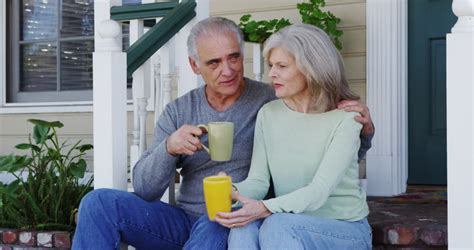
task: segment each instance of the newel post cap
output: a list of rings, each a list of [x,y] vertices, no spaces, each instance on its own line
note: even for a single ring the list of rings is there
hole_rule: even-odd
[[[95,47],[99,50],[104,51],[122,51],[121,32],[122,34],[121,26],[118,22],[111,20],[104,20],[99,23],[98,32],[100,37],[100,41],[95,41],[99,43],[99,47]]]
[[[474,33],[474,0],[453,0],[452,9],[453,13],[458,17],[458,20],[452,29],[452,33]]]

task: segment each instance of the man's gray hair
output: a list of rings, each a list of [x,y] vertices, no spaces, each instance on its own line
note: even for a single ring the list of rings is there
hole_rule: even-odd
[[[199,56],[197,50],[197,42],[200,37],[211,37],[220,34],[227,33],[231,33],[235,34],[238,43],[240,47],[240,51],[243,57],[244,45],[243,34],[240,28],[231,20],[221,17],[209,17],[198,22],[191,30],[187,40],[188,56],[189,56],[198,63],[199,61]]]
[[[263,54],[267,61],[273,48],[280,48],[294,57],[298,69],[305,75],[309,89],[314,99],[314,106],[317,111],[324,112],[334,109],[339,101],[344,100],[356,100],[360,98],[351,91],[346,80],[344,64],[341,56],[329,37],[324,31],[314,26],[306,24],[295,24],[286,27],[269,37],[265,43]]]

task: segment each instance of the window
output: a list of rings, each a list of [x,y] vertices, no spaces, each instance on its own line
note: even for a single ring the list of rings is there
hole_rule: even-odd
[[[8,6],[8,38],[7,96],[7,102],[33,102],[78,101],[91,100],[92,94],[92,54],[94,47],[94,12],[92,0],[11,0]]]
[[[92,101],[92,83],[93,79],[92,54],[94,50],[94,0],[9,0],[7,4],[7,81],[7,103]],[[124,48],[128,48],[128,27],[124,24]],[[135,4],[136,0],[125,0],[125,4]],[[131,86],[131,78],[126,85]]]

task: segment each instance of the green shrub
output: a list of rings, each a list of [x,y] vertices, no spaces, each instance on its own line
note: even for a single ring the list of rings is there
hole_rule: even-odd
[[[7,156],[0,156],[0,171],[9,173],[16,179],[8,184],[0,183],[0,227],[9,227],[27,229],[74,230],[74,213],[84,195],[92,189],[93,177],[81,185],[80,179],[84,177],[86,169],[86,162],[83,157],[93,146],[89,144],[82,144],[79,140],[71,146],[67,145],[67,139],[60,144],[56,131],[64,125],[58,121],[50,122],[39,120],[29,119],[28,121],[34,124],[33,135],[29,134],[29,142],[16,145],[17,149],[30,151],[29,155],[19,155],[11,154]]]

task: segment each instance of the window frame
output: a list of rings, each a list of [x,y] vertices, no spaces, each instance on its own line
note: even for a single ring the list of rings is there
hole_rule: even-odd
[[[5,100],[11,103],[41,103],[46,101],[44,100],[55,100],[61,102],[92,101],[92,89],[88,90],[58,91],[20,92],[20,46],[23,44],[30,44],[41,43],[43,40],[24,41],[20,41],[20,24],[22,20],[20,20],[21,1],[17,0],[10,0],[6,5],[6,7],[11,16],[7,16],[4,18],[8,20],[7,32],[10,36],[6,42],[8,47],[6,52],[11,51],[7,55],[6,59],[10,66],[6,76],[6,79],[9,84],[7,91]],[[61,57],[61,43],[71,40],[76,41],[94,40],[94,36],[84,37],[73,37],[61,38],[58,34],[57,38],[45,40],[57,44],[56,53],[56,77],[57,75],[56,86],[60,86],[61,76]],[[58,18],[62,19],[61,6],[58,9]],[[58,4],[62,4],[61,0]]]

